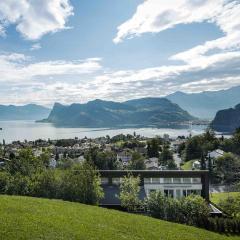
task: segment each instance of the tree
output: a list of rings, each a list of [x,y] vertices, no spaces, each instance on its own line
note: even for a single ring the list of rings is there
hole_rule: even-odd
[[[197,195],[190,195],[180,200],[181,202],[181,208],[182,214],[184,217],[183,223],[185,223],[189,225],[200,226],[202,225],[203,221],[207,219],[209,215],[209,207],[206,202],[201,196]]]
[[[143,156],[139,153],[137,152],[133,152],[131,161],[130,162],[128,168],[132,170],[142,170],[146,169],[146,168]]]
[[[64,171],[60,187],[62,192],[61,196],[64,200],[75,201],[87,204],[98,204],[99,200],[104,197],[103,191],[100,185],[100,178],[97,171],[89,164],[85,162],[84,163],[75,165],[71,169],[67,170]]]
[[[175,199],[164,196],[160,191],[153,191],[155,192],[151,192],[148,198],[146,199],[146,203],[151,215],[152,216],[161,219],[170,221],[179,222],[180,220],[179,201]]]
[[[240,173],[239,175],[240,167],[240,158],[239,158],[235,156],[231,153],[225,153],[224,155],[216,159],[216,169],[215,171],[222,181],[222,182],[230,184],[235,183],[240,180]]]
[[[9,186],[10,181],[11,177],[11,175],[9,173],[5,172],[0,172],[0,194],[4,194],[6,193]]]
[[[35,157],[32,150],[29,148],[25,149],[24,149],[19,152],[19,156],[16,157],[7,162],[6,167],[7,170],[11,175],[18,174],[25,176],[30,177],[36,173],[39,172],[43,171],[45,168],[43,160],[41,157]]]
[[[168,162],[172,162],[170,161],[173,160],[173,153],[170,151],[169,146],[170,145],[164,144],[163,147],[162,151],[159,157],[160,163],[160,164],[164,165],[168,165]]]
[[[58,198],[59,194],[60,195],[59,191],[60,179],[57,175],[55,170],[47,170],[37,175],[34,180],[34,183],[32,195],[36,197],[54,198]]]
[[[129,175],[124,177],[120,185],[120,194],[119,198],[121,202],[121,206],[129,211],[136,211],[139,206],[141,203],[141,201],[139,199],[140,185],[139,187],[140,182],[140,178],[138,177],[134,177],[131,175]]]
[[[147,146],[147,153],[149,158],[156,157],[158,158],[159,156],[159,149],[160,151],[159,143],[158,139],[155,138],[150,141],[148,141]]]

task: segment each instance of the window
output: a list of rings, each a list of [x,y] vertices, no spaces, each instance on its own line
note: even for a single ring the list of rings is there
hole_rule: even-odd
[[[191,183],[191,178],[183,178],[183,183]]]
[[[181,183],[181,178],[173,178],[173,183]]]
[[[171,189],[166,189],[164,190],[164,194],[166,197],[170,197],[173,198],[174,196],[174,191]]]
[[[108,184],[108,178],[101,178],[101,184]]]
[[[193,178],[192,181],[194,183],[201,183],[201,178]]]
[[[187,195],[187,190],[183,190],[183,196],[186,197]]]
[[[197,189],[189,189],[187,190],[183,190],[183,196],[186,197],[192,194],[197,195],[201,195],[201,190]]]
[[[151,178],[144,178],[144,183],[148,184],[151,183]]]
[[[176,191],[176,198],[179,199],[181,198],[181,191],[182,190],[178,189]]]
[[[172,178],[165,178],[163,179],[164,183],[172,183]]]
[[[120,178],[112,178],[112,183],[115,185],[119,185],[120,183]]]
[[[152,183],[160,183],[160,178],[152,178]]]

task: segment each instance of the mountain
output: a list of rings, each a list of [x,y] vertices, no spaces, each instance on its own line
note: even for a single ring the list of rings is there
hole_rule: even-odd
[[[235,131],[236,129],[236,128],[240,127],[240,104],[239,104],[234,107],[236,108],[231,108],[219,111],[217,113],[214,119],[211,124],[212,128],[217,131],[223,132],[227,132],[231,133]]]
[[[176,92],[165,97],[173,102],[178,104],[182,108],[189,112],[192,115],[202,119],[213,119],[217,111],[228,108],[233,107],[240,102],[240,85],[226,90],[214,91],[209,91],[198,93],[187,94],[182,92]]]
[[[0,120],[37,120],[45,118],[49,115],[50,111],[51,110],[45,107],[33,104],[29,104],[27,105],[21,106],[7,105],[9,106],[4,105],[0,105]]]
[[[56,102],[48,118],[42,121],[53,123],[58,126],[85,127],[105,127],[136,126],[168,126],[172,124],[179,124],[185,121],[193,120],[196,119],[179,107],[179,106],[164,98],[145,98],[141,99],[132,100],[121,103],[109,101],[97,100],[91,101],[85,104],[73,104],[69,106],[64,106]]]

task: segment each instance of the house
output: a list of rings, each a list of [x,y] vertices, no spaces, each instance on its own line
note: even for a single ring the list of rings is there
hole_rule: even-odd
[[[211,161],[211,165],[214,166],[215,166],[216,162],[216,159],[223,156],[225,152],[224,151],[220,149],[216,149],[216,150],[209,152],[207,156],[207,166],[209,166],[209,161]]]
[[[120,201],[118,197],[120,192],[120,184],[124,176],[126,176],[130,173],[131,175],[140,177],[140,199],[142,200],[149,195],[152,191],[160,191],[166,196],[175,198],[179,198],[193,194],[199,194],[209,202],[209,172],[204,170],[198,171],[189,171],[169,170],[165,171],[157,170],[133,170],[129,171],[119,170],[100,170],[101,183],[104,193],[104,198],[100,201],[100,205],[104,206],[115,207],[120,207]]]
[[[201,164],[199,160],[195,160],[192,164],[192,169],[201,169]]]
[[[158,162],[158,158],[153,157],[153,158],[146,159],[145,161],[146,169],[149,170],[157,170],[159,169]]]
[[[118,152],[117,155],[117,161],[122,162],[123,166],[129,165],[127,164],[131,161],[132,157],[132,155],[129,151],[123,150],[125,151]]]

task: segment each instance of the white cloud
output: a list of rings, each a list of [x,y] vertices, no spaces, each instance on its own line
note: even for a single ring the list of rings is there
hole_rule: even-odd
[[[0,55],[0,73],[1,77],[0,82],[17,83],[21,82],[21,84],[25,84],[22,81],[26,82],[27,81],[33,82],[36,77],[58,76],[61,75],[78,75],[94,73],[102,68],[100,63],[101,59],[99,58],[91,58],[83,60],[68,61],[62,60],[49,61],[32,63],[32,61],[30,62],[28,61],[32,58],[21,54],[13,53],[11,54]]]
[[[66,23],[69,17],[69,16],[73,15],[73,8],[68,0],[8,0],[6,1],[0,1],[0,33],[4,34],[8,25],[12,24],[16,24],[16,29],[27,39],[32,40],[36,40],[40,38],[47,33],[59,31],[67,28]]]
[[[134,14],[132,18],[128,20],[118,27],[118,31],[117,35],[114,40],[115,43],[119,43],[125,38],[131,38],[135,36],[139,36],[144,33],[155,33],[160,32],[173,27],[179,24],[187,24],[195,22],[210,21],[214,21],[215,16],[222,12],[224,0],[213,0],[209,1],[205,0],[173,0],[169,1],[163,0],[147,0],[138,6],[136,13]]]
[[[40,43],[35,43],[37,44],[34,44],[31,46],[30,51],[33,51],[38,50],[42,48]]]

